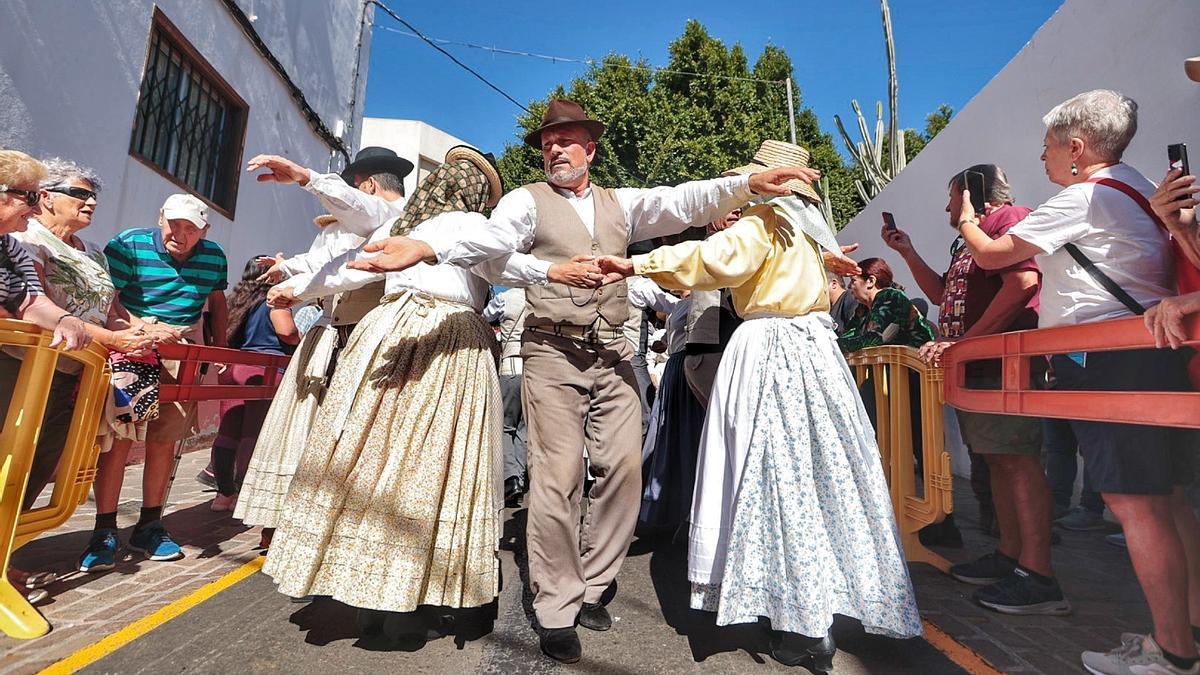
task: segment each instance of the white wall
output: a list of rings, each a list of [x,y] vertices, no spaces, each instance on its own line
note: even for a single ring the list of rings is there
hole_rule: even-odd
[[[1116,89],[1139,103],[1139,130],[1124,159],[1156,182],[1166,173],[1166,144],[1186,141],[1200,157],[1200,86],[1184,77],[1183,59],[1200,54],[1200,3],[1195,0],[1158,0],[1138,2],[1123,0],[1067,0],[1010,63],[987,84],[933,141],[838,236],[843,243],[862,242],[857,258],[879,256],[889,260],[899,281],[914,294],[922,296],[902,260],[880,241],[880,211],[892,211],[899,226],[911,235],[919,251],[936,271],[945,269],[954,235],[945,212],[948,178],[972,164],[990,162],[1006,169],[1018,202],[1034,208],[1060,189],[1046,179],[1040,157],[1044,127],[1040,118],[1055,105],[1079,92],[1097,88]]]
[[[415,169],[405,179],[406,195],[412,195],[420,181],[431,171],[441,164],[447,151],[454,146],[468,143],[421,121],[384,118],[363,118],[361,147],[380,146],[394,150],[398,155],[414,163]]]
[[[128,151],[155,3],[148,0],[7,0],[0,29],[0,146],[19,149],[37,156],[64,156],[96,169],[106,184],[92,226],[81,235],[101,243],[124,228],[153,225],[164,197],[180,189],[130,156]],[[250,106],[241,164],[260,151],[282,154],[322,171],[329,166],[330,149],[308,124],[283,81],[260,54],[219,0],[160,0],[156,5]],[[331,130],[340,118],[349,129],[359,128],[370,42],[365,35],[357,96],[351,87],[356,38],[362,10],[361,0],[296,1],[282,0],[236,0],[243,10],[258,16],[253,25]],[[259,185],[252,175],[241,172],[234,221],[212,210],[210,238],[224,246],[229,258],[232,284],[247,259],[257,253],[305,250],[316,231],[310,220],[320,212],[316,200],[296,187]]]

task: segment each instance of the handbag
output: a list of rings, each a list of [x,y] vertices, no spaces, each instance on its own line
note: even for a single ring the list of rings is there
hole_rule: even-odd
[[[112,371],[113,403],[117,420],[124,423],[137,423],[156,419],[159,414],[159,404],[161,361],[156,351],[140,356],[132,356],[112,351],[107,359]]]

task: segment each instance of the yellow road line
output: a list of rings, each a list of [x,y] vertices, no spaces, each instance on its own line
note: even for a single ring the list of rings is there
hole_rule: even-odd
[[[993,666],[984,658],[943,631],[927,619],[922,621],[925,631],[924,639],[936,649],[957,665],[972,675],[1002,675],[1000,671]]]
[[[264,557],[256,557],[235,570],[183,597],[136,621],[92,644],[85,647],[41,671],[38,675],[57,675],[75,672],[97,661],[210,598],[233,585],[257,572],[262,566]]]

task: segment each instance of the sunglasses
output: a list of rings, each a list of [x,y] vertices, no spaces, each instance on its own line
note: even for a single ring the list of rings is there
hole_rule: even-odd
[[[38,190],[26,190],[15,188],[9,188],[4,190],[5,193],[20,195],[27,206],[32,207],[38,204],[40,193]]]
[[[82,201],[87,201],[90,199],[97,199],[97,192],[84,188],[73,186],[65,186],[63,187],[50,188],[46,191],[67,195]]]

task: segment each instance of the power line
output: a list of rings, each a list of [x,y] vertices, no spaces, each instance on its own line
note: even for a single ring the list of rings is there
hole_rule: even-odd
[[[784,84],[784,81],[770,80],[744,76],[733,76],[677,70],[647,66],[629,65],[588,58],[581,58],[549,55],[532,52],[503,48],[475,43],[428,37],[422,34],[413,33],[385,26],[378,26],[386,31],[405,36],[418,38],[430,43],[458,46],[486,51],[496,54],[531,58],[558,63],[572,63],[592,66],[601,65],[637,70],[648,69],[654,72],[704,78],[754,82],[772,84]]]
[[[376,5],[386,13],[412,31],[415,37],[418,37],[437,50],[492,89],[529,114],[529,109],[506,92],[479,73],[459,60],[398,15],[388,7],[378,0],[368,0],[368,3]]]

